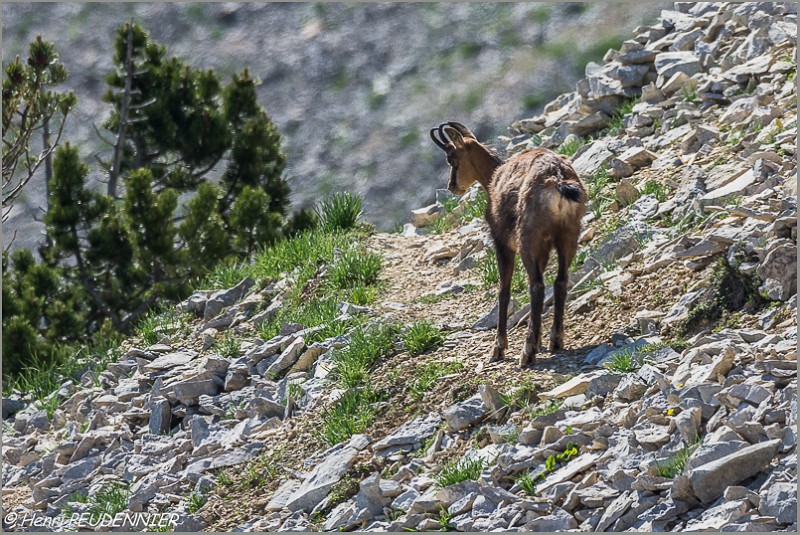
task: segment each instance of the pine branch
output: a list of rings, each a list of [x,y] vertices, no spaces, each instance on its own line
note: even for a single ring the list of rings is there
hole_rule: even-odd
[[[128,28],[126,62],[125,66],[126,72],[124,91],[120,112],[119,130],[114,149],[113,163],[110,171],[107,192],[112,198],[117,198],[117,186],[120,170],[126,129],[128,122],[128,116],[131,94],[132,72],[133,36],[133,22],[130,21]]]

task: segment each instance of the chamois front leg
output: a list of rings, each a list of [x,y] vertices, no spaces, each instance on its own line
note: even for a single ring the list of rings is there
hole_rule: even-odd
[[[491,361],[497,361],[503,359],[508,346],[507,329],[508,313],[511,291],[511,283],[513,276],[515,253],[510,249],[500,244],[496,244],[496,254],[498,267],[500,287],[498,299],[498,320],[495,344]]]
[[[546,255],[543,263],[540,256],[532,256],[525,262],[525,266],[528,273],[531,305],[529,324],[529,329],[524,347],[520,357],[519,367],[533,366],[535,363],[535,357],[539,350],[541,342],[541,318],[544,300],[544,289],[543,274],[546,263]]]

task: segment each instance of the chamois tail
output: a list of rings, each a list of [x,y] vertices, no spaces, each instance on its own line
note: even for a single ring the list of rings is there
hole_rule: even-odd
[[[585,191],[579,184],[571,181],[560,181],[557,186],[557,188],[562,197],[573,202],[584,203],[586,202],[587,198]]]

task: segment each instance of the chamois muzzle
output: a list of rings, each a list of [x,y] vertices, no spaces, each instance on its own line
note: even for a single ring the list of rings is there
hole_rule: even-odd
[[[466,191],[458,186],[457,175],[457,166],[451,166],[449,183],[448,184],[448,190],[452,193],[456,195],[463,195]]]

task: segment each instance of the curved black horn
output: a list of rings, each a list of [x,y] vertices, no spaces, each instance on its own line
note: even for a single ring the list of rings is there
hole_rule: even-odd
[[[446,146],[446,143],[445,143],[440,139],[437,136],[438,129],[433,127],[430,131],[430,136],[432,140],[437,146],[443,150],[445,150]]]
[[[444,132],[444,128],[449,123],[441,123],[438,127],[438,132],[441,139],[445,141],[445,143],[447,143],[451,141],[448,135]]]
[[[458,122],[448,122],[446,124],[459,131],[463,136],[470,137],[474,139],[477,139],[475,135],[464,125]]]

